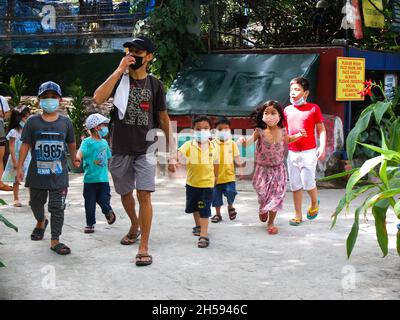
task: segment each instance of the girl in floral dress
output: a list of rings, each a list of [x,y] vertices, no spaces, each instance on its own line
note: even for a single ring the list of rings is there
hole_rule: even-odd
[[[284,199],[286,191],[287,176],[285,164],[284,163],[287,144],[295,141],[307,135],[304,129],[297,134],[292,136],[288,136],[284,128],[284,119],[283,110],[280,104],[276,101],[271,100],[257,107],[253,112],[251,116],[256,128],[251,137],[247,140],[242,138],[237,142],[247,146],[257,141],[255,153],[256,168],[253,177],[253,186],[258,196],[259,208],[259,217],[262,222],[267,222],[267,232],[272,235],[278,233],[278,229],[274,224],[275,218],[278,211],[282,209]]]
[[[11,114],[9,129],[9,131],[6,137],[9,142],[9,148],[10,154],[2,177],[2,181],[6,182],[13,183],[14,207],[21,207],[22,205],[19,200],[19,185],[16,179],[16,169],[18,161],[19,153],[20,148],[22,143],[20,139],[24,125],[30,115],[30,111],[29,107],[24,107],[21,109],[14,108]],[[31,157],[29,152],[24,164],[24,168],[25,177],[30,163]]]

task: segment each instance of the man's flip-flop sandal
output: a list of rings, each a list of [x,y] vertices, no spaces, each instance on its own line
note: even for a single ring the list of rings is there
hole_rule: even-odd
[[[218,222],[222,221],[222,216],[220,215],[216,215],[218,214],[214,215],[211,219],[211,222],[214,223],[220,223]]]
[[[261,222],[265,222],[267,221],[269,216],[268,213],[259,213],[259,218]]]
[[[51,250],[55,252],[60,255],[67,255],[71,253],[71,252],[70,248],[66,246],[66,245],[62,243],[58,243],[55,247],[51,247]]]
[[[116,221],[116,214],[115,216],[114,212],[110,212],[107,216],[106,214],[105,217],[107,221],[108,224],[111,225]]]
[[[236,218],[237,214],[236,210],[234,209],[236,208],[232,208],[228,209],[228,212],[230,220],[234,220]]]
[[[205,248],[209,246],[209,243],[210,241],[208,237],[200,237],[198,241],[198,247],[201,248]]]
[[[307,212],[307,219],[311,220],[315,219],[318,215],[319,211],[319,207],[320,201],[318,198],[318,204],[317,208],[313,209],[311,209],[311,205],[308,209]]]
[[[47,218],[45,221],[45,225],[44,229],[36,228],[32,231],[31,238],[32,241],[39,241],[43,239],[45,231],[49,222]]]
[[[148,254],[137,254],[136,257],[136,266],[147,266],[152,264],[152,256]],[[146,260],[141,260],[144,258],[150,258]]]
[[[267,232],[271,235],[279,234],[278,233],[278,228],[274,226],[269,227],[267,228]]]
[[[300,226],[300,225],[303,221],[299,218],[294,218],[290,220],[289,223],[290,225],[295,226]]]
[[[192,232],[194,236],[200,236],[201,228],[201,226],[197,226],[192,228]]]
[[[129,233],[122,238],[120,242],[123,245],[132,245],[137,242],[138,239],[141,233],[139,229],[135,234],[133,234]]]

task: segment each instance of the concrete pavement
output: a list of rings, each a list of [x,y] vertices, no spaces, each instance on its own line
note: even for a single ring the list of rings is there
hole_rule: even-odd
[[[400,299],[400,259],[395,250],[396,219],[390,213],[388,220],[390,248],[388,257],[383,258],[375,239],[374,222],[371,214],[368,221],[362,220],[358,240],[350,261],[346,258],[345,241],[352,225],[354,205],[347,217],[342,214],[334,229],[330,230],[330,216],[345,190],[320,190],[321,211],[318,219],[298,227],[289,226],[288,221],[294,211],[291,193],[287,194],[284,210],[278,214],[277,222],[280,232],[275,236],[268,235],[263,224],[258,221],[257,200],[249,181],[238,182],[239,193],[236,204],[239,217],[233,222],[229,220],[225,209],[222,223],[210,225],[211,246],[205,250],[196,247],[197,238],[191,235],[193,220],[191,216],[184,213],[185,201],[184,181],[163,179],[157,180],[157,190],[153,195],[154,215],[150,246],[154,261],[152,266],[141,268],[135,267],[134,260],[138,245],[122,246],[119,241],[129,228],[129,222],[117,195],[113,193],[112,205],[117,214],[117,222],[109,227],[98,209],[96,232],[91,235],[84,234],[84,201],[82,195],[82,175],[70,174],[71,186],[69,190],[62,241],[71,247],[72,255],[60,256],[49,250],[50,234],[48,227],[43,242],[32,242],[29,237],[35,222],[29,207],[15,208],[11,206],[1,207],[1,212],[20,229],[18,233],[0,224],[0,258],[8,267],[0,269],[0,299],[224,299]],[[12,193],[0,192],[0,197],[12,204]],[[27,204],[27,191],[22,189],[21,196],[22,202]]]

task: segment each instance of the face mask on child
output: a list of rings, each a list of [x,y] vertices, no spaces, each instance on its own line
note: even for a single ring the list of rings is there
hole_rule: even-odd
[[[25,124],[25,122],[21,120],[19,123],[19,126],[22,128],[24,128]]]
[[[109,132],[108,127],[101,127],[101,128],[98,132],[99,136],[102,138],[108,135]]]
[[[280,118],[279,115],[265,115],[263,116],[263,120],[269,127],[273,127],[276,126],[279,122]]]
[[[294,106],[300,106],[306,104],[306,99],[304,97],[303,95],[303,97],[296,101],[295,101],[291,96],[290,101]]]
[[[209,140],[209,139],[211,135],[210,130],[196,130],[193,135],[194,135],[194,139],[198,142],[203,143]]]
[[[58,109],[59,105],[59,101],[58,99],[54,99],[48,98],[50,99],[41,99],[40,102],[40,107],[47,113],[52,113],[56,111]]]
[[[231,138],[231,134],[230,130],[221,130],[219,131],[218,129],[217,134],[217,138],[222,141],[226,141],[230,139]]]

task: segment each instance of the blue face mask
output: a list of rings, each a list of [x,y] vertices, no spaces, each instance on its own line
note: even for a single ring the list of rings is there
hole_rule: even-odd
[[[25,122],[21,120],[19,123],[20,127],[23,128],[24,128],[25,124]]]
[[[56,111],[58,109],[59,105],[59,99],[54,99],[48,98],[50,99],[41,99],[40,102],[40,106],[43,110],[44,112],[48,113],[52,113]]]
[[[209,139],[211,135],[210,130],[196,130],[193,135],[194,139],[198,142],[203,143],[209,140]]]
[[[306,99],[305,101],[304,95],[303,97],[296,101],[295,102],[293,98],[290,98],[290,102],[295,106],[300,106],[306,104]]]
[[[102,138],[108,135],[109,131],[108,127],[101,127],[101,128],[98,132],[99,136]]]
[[[230,130],[223,130],[219,131],[218,129],[217,134],[217,138],[222,141],[227,141],[231,138],[231,134]]]

